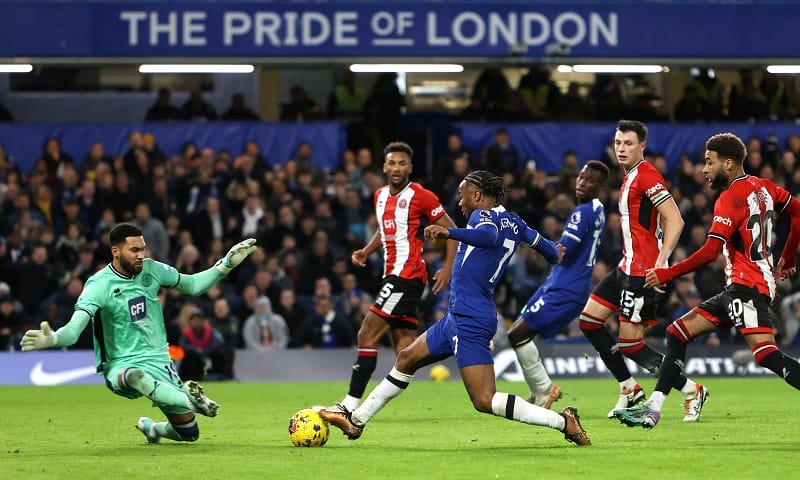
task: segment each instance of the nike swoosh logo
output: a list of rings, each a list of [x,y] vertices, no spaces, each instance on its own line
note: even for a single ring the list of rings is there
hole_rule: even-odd
[[[91,366],[77,368],[55,372],[47,372],[42,369],[44,361],[40,361],[35,364],[30,373],[29,378],[34,385],[41,386],[53,386],[68,383],[83,377],[89,376],[95,374],[95,367]]]

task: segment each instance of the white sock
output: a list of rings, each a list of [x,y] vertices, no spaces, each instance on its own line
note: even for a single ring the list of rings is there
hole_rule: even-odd
[[[690,398],[694,396],[696,392],[696,383],[691,380],[687,378],[686,384],[679,390],[685,398]]]
[[[360,425],[364,425],[382,409],[389,401],[402,393],[406,388],[413,378],[413,374],[411,375],[404,374],[393,367],[389,374],[370,393],[361,405],[352,412],[351,418],[354,423]]]
[[[660,412],[663,404],[667,396],[662,392],[658,391],[654,391],[650,396],[647,402],[647,406],[652,410]]]
[[[557,412],[534,405],[515,395],[501,392],[496,392],[492,399],[492,413],[497,416],[512,419],[524,423],[549,427],[561,431],[565,429],[565,420],[563,416]],[[506,408],[510,406],[512,411],[508,412]]]
[[[539,354],[538,349],[533,341],[529,341],[523,345],[514,348],[518,360],[522,369],[523,375],[531,393],[542,392],[548,392],[552,387],[552,382],[544,367]]]
[[[354,411],[358,406],[360,402],[361,398],[354,397],[348,394],[340,403],[343,406],[349,411]]]
[[[633,377],[631,377],[625,381],[619,382],[620,388],[620,392],[630,391],[630,390],[634,388],[637,383]]]

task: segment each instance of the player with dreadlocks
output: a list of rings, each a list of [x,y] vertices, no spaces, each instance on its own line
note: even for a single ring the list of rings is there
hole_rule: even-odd
[[[448,228],[431,224],[423,230],[426,237],[432,239],[449,238],[459,241],[452,275],[449,308],[446,315],[399,353],[395,365],[386,377],[368,396],[361,406],[351,412],[343,408],[319,411],[324,419],[340,429],[351,439],[359,439],[366,423],[391,400],[407,389],[417,369],[454,355],[465,387],[476,410],[525,423],[550,427],[564,433],[566,439],[579,445],[591,445],[589,438],[580,424],[577,409],[568,406],[559,413],[536,406],[513,394],[497,392],[490,343],[496,331],[496,308],[493,297],[495,288],[519,244],[525,244],[540,252],[553,264],[563,259],[564,249],[545,238],[518,217],[506,211],[503,205],[509,194],[500,177],[486,171],[475,171],[466,176],[459,186],[460,206],[468,222],[467,228]]]

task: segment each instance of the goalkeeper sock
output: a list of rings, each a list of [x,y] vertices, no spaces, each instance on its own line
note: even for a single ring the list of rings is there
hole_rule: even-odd
[[[549,427],[561,431],[565,428],[565,420],[563,416],[557,412],[534,405],[523,400],[516,395],[500,392],[496,392],[492,398],[492,413],[496,416],[504,417],[511,420],[515,420],[524,423]]]
[[[199,431],[195,417],[192,420],[183,424],[173,424],[169,422],[164,422],[154,423],[152,427],[155,432],[160,436],[175,441],[183,441],[192,442],[196,441],[199,436]]]
[[[398,396],[406,389],[413,378],[413,375],[404,374],[393,367],[385,379],[370,393],[365,401],[351,414],[351,420],[358,425],[364,425],[375,415],[392,399]]]
[[[126,386],[140,393],[155,402],[175,407],[186,407],[187,411],[193,411],[194,409],[190,400],[185,392],[176,388],[169,384],[157,381],[151,376],[139,368],[126,368],[123,378]]]

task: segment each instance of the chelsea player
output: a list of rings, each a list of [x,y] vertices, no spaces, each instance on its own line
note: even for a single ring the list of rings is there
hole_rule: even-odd
[[[449,238],[459,241],[452,274],[450,304],[447,314],[398,354],[394,368],[369,395],[360,407],[351,412],[344,408],[319,411],[323,418],[340,429],[351,439],[359,439],[366,423],[387,403],[405,390],[418,369],[455,354],[461,377],[476,410],[525,423],[550,427],[564,433],[566,439],[579,445],[592,445],[580,423],[577,409],[568,406],[559,413],[536,406],[512,394],[497,392],[490,343],[497,326],[494,290],[518,245],[522,243],[536,249],[552,263],[560,261],[564,254],[564,247],[556,245],[528,227],[522,219],[506,211],[503,204],[508,197],[508,191],[500,177],[486,171],[476,171],[467,175],[459,186],[460,206],[468,222],[467,228],[446,228],[439,225],[429,225],[423,232],[430,239]]]
[[[547,279],[531,297],[508,332],[509,342],[513,347],[530,390],[530,402],[547,409],[562,396],[561,388],[552,382],[543,365],[533,337],[539,335],[545,338],[551,338],[579,316],[592,289],[592,273],[605,224],[604,206],[597,198],[609,175],[609,168],[601,162],[593,160],[586,163],[578,174],[575,190],[576,198],[579,204],[570,215],[559,242],[567,249],[563,261],[554,267]]]
[[[88,279],[77,301],[73,315],[66,325],[54,332],[46,321],[41,323],[41,330],[28,330],[21,341],[22,351],[28,351],[73,345],[91,320],[97,372],[105,377],[107,387],[116,394],[131,399],[145,396],[164,413],[168,421],[158,423],[147,417],[140,417],[136,426],[144,435],[148,443],[157,443],[163,438],[178,441],[195,442],[200,436],[194,412],[212,417],[217,415],[219,405],[205,395],[202,386],[193,381],[182,382],[169,356],[164,318],[158,294],[161,287],[173,288],[183,293],[195,296],[201,295],[222,279],[256,249],[255,239],[247,239],[233,246],[225,256],[209,269],[192,275],[181,274],[173,267],[145,257],[145,242],[141,230],[131,223],[120,223],[110,231],[109,240],[113,261]]]

